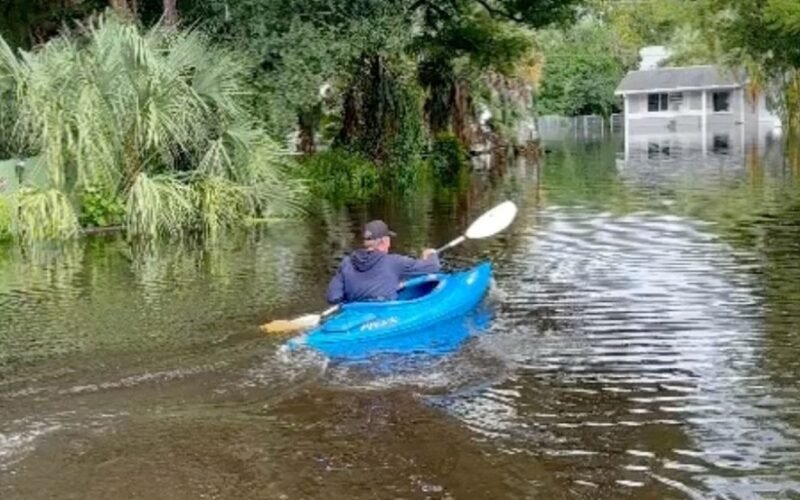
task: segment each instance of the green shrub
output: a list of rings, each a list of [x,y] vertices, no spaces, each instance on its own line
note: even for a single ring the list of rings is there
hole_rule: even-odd
[[[359,154],[340,149],[334,149],[316,154],[302,160],[302,168],[311,185],[311,191],[313,195],[333,201],[365,200],[377,194],[380,187],[380,175],[375,165],[369,160]]]
[[[122,203],[117,196],[107,190],[95,187],[90,187],[82,191],[80,198],[80,215],[79,220],[82,226],[87,227],[102,227],[115,226],[123,224],[125,212],[124,207]]]
[[[431,154],[429,160],[434,177],[438,180],[447,183],[455,182],[462,170],[466,168],[468,161],[468,154],[457,138],[452,133],[443,133],[436,136],[433,143]]]

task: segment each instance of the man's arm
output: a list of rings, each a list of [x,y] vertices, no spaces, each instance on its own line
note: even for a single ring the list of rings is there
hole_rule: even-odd
[[[405,256],[396,256],[400,268],[401,278],[405,278],[423,274],[434,273],[440,271],[440,263],[436,252],[427,250],[423,252],[423,258],[417,259]]]
[[[344,281],[342,270],[344,262],[338,268],[336,273],[329,284],[326,294],[326,299],[328,303],[333,305],[343,302],[345,298]]]

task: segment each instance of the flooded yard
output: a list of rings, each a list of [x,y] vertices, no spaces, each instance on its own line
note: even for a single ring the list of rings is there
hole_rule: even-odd
[[[800,183],[779,142],[764,138],[757,146],[718,141],[705,150],[671,137],[644,140],[625,149],[625,137],[607,134],[601,138],[552,142],[542,163],[517,162],[501,177],[477,173],[466,190],[424,189],[410,197],[397,195],[366,206],[330,209],[308,220],[279,224],[205,244],[166,244],[136,249],[114,235],[96,236],[54,248],[0,249],[0,496],[4,499],[73,498],[741,498],[800,496]],[[397,230],[396,250],[412,253],[450,240],[484,209],[503,199],[513,199],[521,210],[514,227],[496,239],[464,245],[445,257],[450,269],[491,258],[497,274],[486,304],[493,316],[488,332],[474,335],[457,353],[420,362],[408,359],[391,372],[332,363],[313,355],[290,355],[281,347],[286,338],[265,336],[257,327],[266,320],[325,309],[323,289],[342,255],[356,243],[357,228],[370,218],[383,217]]]

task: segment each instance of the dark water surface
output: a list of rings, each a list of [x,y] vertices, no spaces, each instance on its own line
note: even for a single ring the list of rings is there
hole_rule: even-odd
[[[500,179],[476,175],[470,188],[459,193],[428,189],[412,197],[384,200],[370,208],[328,211],[319,219],[275,225],[209,245],[165,245],[135,250],[113,236],[92,238],[63,247],[25,252],[6,246],[0,255],[0,499],[213,498],[787,498],[800,496],[800,186],[778,147],[698,156],[620,156],[619,140],[556,147],[540,167],[521,162]],[[289,355],[280,348],[282,339],[263,336],[257,326],[268,319],[321,310],[325,283],[361,222],[374,215],[385,217],[400,233],[395,246],[409,252],[450,239],[483,209],[506,197],[516,200],[522,210],[513,230],[488,242],[470,243],[447,256],[454,269],[488,257],[496,264],[496,283],[486,303],[494,315],[490,329],[449,357],[402,364],[391,372],[333,364],[313,355]]]

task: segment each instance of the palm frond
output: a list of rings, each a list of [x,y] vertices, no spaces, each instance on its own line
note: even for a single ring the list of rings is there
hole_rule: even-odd
[[[190,188],[173,177],[167,176],[159,176],[151,178],[146,173],[139,173],[128,193],[126,209],[126,224],[130,235],[154,237],[161,233],[172,234],[178,234],[191,225],[194,210],[193,193]]]
[[[220,230],[241,224],[245,218],[254,212],[255,203],[251,195],[250,189],[219,176],[212,176],[204,178],[193,184],[201,228],[205,235],[215,238]]]
[[[23,239],[30,241],[67,238],[75,237],[79,231],[78,218],[72,205],[64,193],[56,189],[38,190],[23,188],[15,195],[17,202],[19,232]]]
[[[87,186],[97,186],[128,202],[127,226],[131,234],[152,236],[203,227],[206,233],[271,211],[297,212],[302,203],[304,188],[287,165],[287,155],[269,138],[253,115],[245,82],[249,67],[237,53],[213,45],[201,32],[165,30],[158,27],[146,31],[112,17],[100,16],[76,31],[53,40],[29,53],[14,54],[4,42],[0,42],[0,90],[11,87],[16,95],[15,128],[22,144],[46,161],[50,187],[70,198]],[[32,217],[20,221],[21,225],[44,220]],[[52,231],[31,229],[32,234]]]

